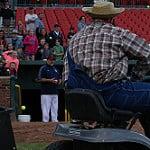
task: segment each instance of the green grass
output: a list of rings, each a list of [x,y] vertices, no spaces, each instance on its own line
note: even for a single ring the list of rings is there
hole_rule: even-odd
[[[30,144],[26,143],[20,143],[16,144],[17,146],[17,150],[44,150],[48,144],[44,143],[46,144],[42,143],[43,144],[39,143],[34,143]]]

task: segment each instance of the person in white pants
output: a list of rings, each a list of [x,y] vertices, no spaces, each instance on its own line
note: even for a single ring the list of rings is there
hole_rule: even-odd
[[[42,121],[45,122],[49,122],[50,118],[52,122],[58,122],[58,118],[57,120],[58,114],[58,87],[61,82],[61,76],[59,72],[54,65],[55,59],[53,55],[50,55],[47,59],[47,64],[41,67],[39,71],[38,78],[38,80],[37,81],[41,83],[41,103],[42,117]],[[49,114],[51,114],[51,118],[50,116]]]
[[[26,30],[28,31],[32,29],[34,31],[36,31],[36,27],[35,20],[39,18],[38,17],[37,14],[34,14],[34,8],[33,7],[29,7],[29,8],[28,12],[25,16]]]
[[[54,95],[56,94],[52,95],[41,95],[41,101],[42,117],[42,121],[45,122],[49,122],[50,116],[49,118],[49,113],[51,113],[51,121],[54,122],[58,122],[57,118],[58,116],[58,95]]]

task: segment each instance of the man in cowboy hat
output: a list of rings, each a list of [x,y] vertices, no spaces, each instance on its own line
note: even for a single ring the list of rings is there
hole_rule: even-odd
[[[141,79],[141,78],[146,67],[148,72],[150,69],[148,66],[150,58],[150,45],[143,39],[138,37],[136,34],[132,33],[128,30],[113,26],[111,23],[112,18],[124,11],[124,8],[115,8],[113,3],[109,2],[98,2],[93,5],[93,7],[83,7],[83,11],[88,14],[93,18],[93,22],[75,35],[71,39],[64,61],[65,66],[64,70],[64,80],[65,84],[71,88],[86,88],[97,89],[94,87],[99,87],[98,89],[102,91],[101,93],[103,96],[107,106],[121,109],[126,110],[130,110],[136,112],[142,112],[143,115],[140,120],[143,127],[147,136],[150,137],[150,117],[147,116],[147,113],[150,112],[150,84],[141,82],[134,82],[127,80],[126,81],[128,69],[128,56],[136,56],[139,60],[138,65],[132,74],[137,79]],[[75,72],[76,67],[82,69],[87,75],[83,75],[81,71]],[[97,86],[90,84],[86,84],[90,81],[89,78],[96,82]],[[79,82],[78,80],[81,76],[86,78],[85,82]],[[85,85],[90,85],[86,87]]]

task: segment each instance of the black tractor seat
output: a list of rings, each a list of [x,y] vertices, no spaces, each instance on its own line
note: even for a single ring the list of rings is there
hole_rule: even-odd
[[[135,113],[130,111],[126,111],[113,108],[108,108],[105,104],[103,97],[101,95],[100,91],[96,91],[87,89],[71,89],[67,91],[66,92],[65,96],[66,100],[66,105],[67,109],[70,114],[70,116],[73,120],[77,120],[82,123],[86,122],[97,121],[100,126],[105,127],[123,128],[127,128],[130,129],[136,121],[137,118],[139,117],[140,113]]]
[[[83,89],[72,89],[66,92],[66,102],[67,108],[70,114],[71,119],[79,122],[78,124],[73,122],[69,123],[70,122],[64,123],[59,123],[56,128],[54,134],[56,136],[60,136],[72,140],[72,148],[69,149],[78,150],[92,150],[90,149],[98,150],[102,149],[103,150],[134,150],[132,149],[141,150],[150,150],[150,139],[139,133],[134,131],[128,130],[126,129],[130,129],[140,114],[128,111],[124,111],[107,107],[100,92],[91,90]],[[95,123],[96,122],[100,125],[95,128],[85,128],[88,127],[83,124],[88,122],[91,123],[91,122]],[[68,144],[69,146],[69,141]]]

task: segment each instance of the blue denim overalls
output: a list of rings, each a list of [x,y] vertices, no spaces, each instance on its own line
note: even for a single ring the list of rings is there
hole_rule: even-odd
[[[69,73],[68,80],[66,81],[68,88],[75,88],[90,89],[97,90],[101,91],[101,93],[108,107],[116,108],[124,110],[130,110],[136,112],[144,112],[142,113],[150,112],[150,83],[136,82],[132,82],[128,80],[123,80],[112,82],[102,84],[98,84],[90,77],[83,71],[82,71],[80,66],[76,64],[75,64],[70,55],[68,51],[67,54],[67,55],[69,67]]]

